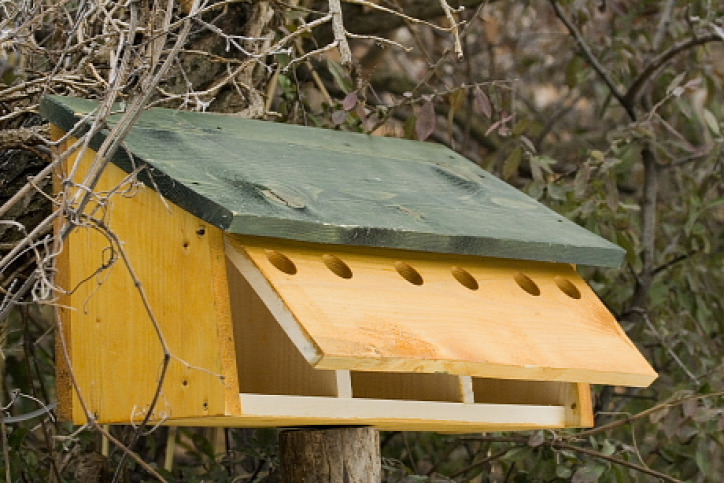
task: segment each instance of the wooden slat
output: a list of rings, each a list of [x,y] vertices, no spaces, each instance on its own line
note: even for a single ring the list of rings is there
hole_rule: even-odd
[[[58,401],[58,416],[63,420],[71,420],[76,413],[79,418],[84,416],[82,408],[77,407],[77,401],[74,397],[74,387],[68,357],[72,360],[72,342],[71,337],[72,333],[68,324],[68,316],[59,318],[59,330],[55,337],[56,357],[56,390]],[[70,270],[59,270],[56,275],[55,283],[60,287],[71,287]],[[70,267],[70,250],[61,250],[56,260],[57,267]],[[63,189],[62,182],[63,178],[59,172],[53,172],[53,189],[56,194]],[[51,124],[50,135],[53,142],[57,141],[66,133],[55,124]],[[62,292],[58,293],[58,307],[69,307],[71,303],[69,293]],[[57,152],[61,152],[67,149],[67,141],[56,147]],[[57,231],[62,220],[57,218],[55,229]]]
[[[146,163],[154,168],[141,176],[169,199],[203,219],[233,233],[268,236],[331,244],[370,246],[619,267],[625,250],[576,225],[441,145],[242,119],[237,117],[152,108],[143,114],[125,141],[135,159],[131,160],[124,149],[112,160],[127,171]],[[90,101],[48,95],[41,103],[42,114],[68,130],[97,104]],[[103,140],[101,134],[92,145],[96,146]],[[108,121],[111,127],[118,117],[113,116]]]
[[[447,256],[389,250],[357,249],[341,250],[335,247],[285,242],[277,240],[229,236],[227,254],[241,272],[262,297],[285,330],[293,330],[291,338],[310,363],[317,368],[367,371],[445,373],[489,378],[579,382],[646,386],[657,376],[598,298],[569,265],[513,260]],[[341,278],[325,264],[325,259],[345,262],[352,278]],[[295,274],[283,272],[273,265],[285,256],[294,264]],[[462,272],[474,278],[477,287],[466,287]],[[419,280],[409,273],[411,267],[418,271]]]
[[[349,398],[353,397],[351,378],[350,371],[344,370],[335,370],[337,381],[337,392],[336,396],[342,398]]]
[[[240,390],[246,393],[313,396],[338,396],[338,371],[328,370],[315,370],[300,353],[260,299],[231,263],[228,270],[229,288],[228,297],[231,301],[232,308]]]
[[[324,425],[371,425],[381,429],[413,431],[434,431],[463,433],[514,430],[523,430],[565,427],[565,409],[561,406],[475,404],[394,400],[354,399],[247,394],[240,394],[244,415],[239,417],[180,419],[169,421],[170,424],[195,426],[216,425],[230,427],[269,427]]]
[[[131,197],[116,193],[103,209],[92,203],[85,212],[96,210],[122,242],[130,263],[137,275],[171,353],[170,365],[153,418],[216,415],[239,412],[238,388],[230,315],[221,230],[164,200],[156,192],[142,186],[130,190]],[[71,343],[72,367],[89,410],[102,422],[125,422],[142,419],[155,393],[164,357],[159,339],[135,283],[120,257],[111,267],[102,269],[112,258],[111,242],[99,231],[89,226],[79,226],[66,240],[58,266],[62,288],[73,292],[62,299],[66,305],[59,309],[67,338]],[[96,190],[105,194],[119,186],[127,175],[116,166],[109,164]],[[76,180],[81,180],[96,154],[89,150],[80,162]],[[75,394],[70,412],[75,423],[86,422]],[[61,376],[59,394],[70,394],[69,378]],[[67,396],[62,396],[61,405],[66,406]],[[64,173],[70,172],[70,166],[64,166]]]
[[[591,388],[589,384],[581,383],[577,383],[568,385],[567,392],[564,397],[564,405],[566,412],[566,427],[578,427],[585,428],[594,426],[594,418]]]
[[[458,376],[461,397],[461,401],[465,403],[475,403],[474,394],[472,380],[472,376]]]

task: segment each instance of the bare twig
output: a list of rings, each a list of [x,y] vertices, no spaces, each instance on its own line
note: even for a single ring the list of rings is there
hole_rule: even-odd
[[[463,56],[464,56],[460,39],[458,24],[454,17],[452,9],[446,0],[439,0],[440,5],[450,25],[450,29],[453,36],[454,44],[454,51],[459,59],[457,60],[462,60]]]
[[[630,468],[640,473],[649,475],[671,483],[681,483],[683,481],[641,465],[634,463],[613,455],[607,455],[601,452],[563,442],[564,441],[551,441],[550,446],[557,449],[561,449],[573,451],[591,456],[600,459],[605,460],[618,465]]]
[[[557,16],[567,28],[570,34],[575,40],[580,50],[603,81],[604,81],[612,95],[616,98],[632,120],[636,120],[636,115],[632,105],[625,97],[624,93],[620,90],[610,75],[597,58],[584,38],[582,34],[566,15],[557,0],[549,0]]]
[[[659,478],[664,481],[672,483],[681,483],[683,481],[665,474],[626,460],[617,456],[609,455],[587,448],[568,443],[560,439],[553,438],[551,439],[546,439],[540,444],[555,449],[561,449],[575,452],[583,454],[599,459],[605,460],[618,465],[630,468],[638,472]],[[528,444],[529,438],[525,436],[497,437],[495,436],[483,436],[481,437],[466,437],[462,440],[469,441],[479,441],[502,442],[513,443],[523,447]],[[506,453],[502,453],[495,456],[499,457]],[[478,462],[474,466],[484,463]]]
[[[699,400],[724,396],[724,391],[720,391],[707,394],[700,394],[682,398],[672,399],[656,405],[648,409],[622,419],[594,428],[576,433],[573,437],[580,438],[584,438],[612,430],[624,426],[632,424],[634,421],[648,417],[655,413],[665,409],[678,406],[690,400]]]
[[[616,97],[624,106],[634,103],[638,98],[644,85],[659,70],[668,62],[678,55],[694,47],[706,44],[712,42],[720,42],[724,39],[714,33],[710,33],[699,37],[694,37],[678,43],[674,45],[651,60],[647,64],[628,89],[620,98],[617,94]]]
[[[22,128],[10,129],[0,131],[0,149],[4,150],[9,149],[21,149],[30,146],[43,145],[47,143],[48,129],[48,125]]]
[[[408,15],[403,12],[391,9],[377,3],[367,0],[344,0],[346,3],[355,4],[363,6],[399,17],[401,19],[412,23],[425,25],[441,31],[451,31],[453,28],[457,28],[457,25],[453,23],[450,27],[444,27],[425,20],[424,19]]]
[[[344,25],[340,0],[329,0],[329,10],[332,17],[332,26],[335,42],[340,54],[341,64],[348,69],[352,67],[352,54],[347,39],[347,34]]]

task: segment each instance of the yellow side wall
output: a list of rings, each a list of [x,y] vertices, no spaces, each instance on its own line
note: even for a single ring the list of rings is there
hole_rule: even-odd
[[[71,293],[61,297],[60,318],[78,388],[88,410],[102,423],[141,421],[158,390],[164,359],[161,339],[165,340],[171,360],[151,419],[199,417],[240,413],[238,381],[221,230],[188,213],[145,186],[126,182],[127,174],[109,163],[95,191],[103,197],[113,191],[104,207],[97,202],[89,204],[85,211],[102,220],[122,243],[130,268],[126,265],[120,250],[97,223],[82,219],[65,242],[58,260],[58,283]],[[74,389],[60,342],[58,348],[58,391],[62,414],[79,424],[87,419],[78,394]],[[83,157],[74,178],[80,184],[96,154],[89,150]],[[58,174],[56,185],[71,172],[75,159],[71,159]],[[58,148],[63,152],[74,138]],[[148,305],[144,303],[141,292],[146,294]]]

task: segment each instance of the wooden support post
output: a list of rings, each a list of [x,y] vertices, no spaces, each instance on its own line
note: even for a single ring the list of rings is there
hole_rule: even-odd
[[[282,478],[284,482],[300,483],[304,482],[315,483],[338,482],[361,483],[381,482],[381,463],[379,433],[376,429],[369,427],[331,427],[329,428],[301,429],[284,430],[280,433],[279,440]]]

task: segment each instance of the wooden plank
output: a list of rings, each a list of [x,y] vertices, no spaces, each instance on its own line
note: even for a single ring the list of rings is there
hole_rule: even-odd
[[[56,358],[56,390],[58,401],[58,416],[63,420],[71,420],[75,414],[83,415],[82,408],[77,407],[77,400],[74,395],[73,381],[69,364],[72,360],[72,347],[71,330],[67,323],[68,317],[61,316],[63,309],[59,309],[59,329],[55,336]],[[62,250],[57,254],[56,263],[58,268],[55,281],[59,287],[71,287],[70,271],[61,268],[70,266],[70,250]],[[53,189],[56,194],[63,188],[62,183],[63,178],[60,172],[56,170],[53,174]],[[51,140],[57,141],[66,133],[55,124],[51,124],[50,132]],[[58,296],[58,307],[70,307],[70,293],[60,292]],[[69,147],[66,141],[54,148],[55,153],[61,153]],[[61,219],[57,219],[55,225],[56,232],[60,227]]]
[[[267,427],[285,427],[325,425],[369,425],[385,430],[422,431],[433,431],[455,433],[463,433],[564,428],[566,423],[565,409],[561,406],[512,405],[492,404],[472,404],[445,402],[430,402],[394,400],[351,399],[293,396],[279,396],[252,394],[240,394],[245,413],[239,416],[175,419],[165,423],[184,426]]]
[[[229,276],[233,278],[234,283],[240,283],[245,291],[245,284],[249,285],[263,302],[274,318],[294,344],[298,350],[307,361],[317,361],[321,355],[318,348],[305,332],[301,329],[290,310],[280,298],[263,274],[257,270],[253,262],[248,258],[244,252],[233,248],[227,238],[225,246],[227,257],[233,269],[229,266]],[[231,291],[234,287],[230,287],[230,298],[233,302],[237,295]]]
[[[446,374],[404,373],[368,372],[352,371],[351,375],[353,396],[357,398],[414,400],[421,401],[438,401],[463,402],[458,377]]]
[[[590,385],[583,383],[570,384],[563,390],[567,391],[564,397],[564,407],[566,411],[566,423],[567,427],[577,427],[586,428],[595,426],[592,398]]]
[[[337,379],[337,392],[336,396],[342,398],[349,398],[353,397],[351,377],[350,371],[344,370],[335,371]]]
[[[472,378],[475,403],[525,404],[542,405],[562,405],[566,411],[566,427],[590,427],[594,425],[592,402],[590,385],[583,383],[572,383],[556,381],[524,381],[483,378]]]
[[[568,401],[568,387],[577,383],[572,383],[557,381],[533,381],[485,378],[473,378],[472,383],[476,403],[517,404],[558,405],[565,405]]]
[[[371,425],[383,428],[393,427],[397,430],[425,430],[448,431],[462,430],[466,432],[520,428],[554,428],[565,427],[564,408],[560,406],[507,405],[487,404],[469,404],[449,402],[428,402],[397,400],[312,398],[308,397],[282,397],[241,394],[246,419],[277,418],[282,421],[295,420],[297,425],[301,421],[320,421],[312,424],[342,424]]]
[[[585,230],[488,173],[456,153],[440,145],[243,119],[237,117],[161,109],[153,109],[143,114],[125,142],[135,157],[131,160],[124,149],[112,160],[127,171],[146,162],[154,168],[145,173],[149,186],[157,186],[166,197],[205,220],[234,233],[279,237],[320,243],[397,248],[427,251],[619,267],[625,253],[621,248]],[[40,105],[43,115],[67,129],[97,106],[94,102],[48,95]],[[109,120],[111,127],[117,118],[112,116]],[[93,145],[101,143],[101,135]]]
[[[171,353],[171,362],[153,418],[223,415],[229,410],[240,411],[239,402],[230,400],[229,393],[239,393],[238,379],[229,362],[236,359],[228,339],[231,326],[228,308],[215,299],[221,286],[226,287],[226,275],[215,254],[223,244],[221,231],[163,199],[155,192],[143,186],[126,185],[104,205],[90,204],[86,212],[95,211],[118,237],[140,282]],[[66,241],[58,267],[64,288],[72,292],[63,300],[68,304],[59,310],[70,341],[73,369],[89,408],[101,423],[137,421],[143,417],[155,393],[164,356],[160,342],[135,282],[109,239],[90,224],[76,228]],[[123,184],[126,173],[110,164],[96,190],[107,194]],[[80,162],[75,180],[81,180],[96,154],[89,150]],[[71,416],[76,423],[86,422],[75,394]],[[61,169],[70,173],[70,165]],[[61,377],[61,385],[69,383]]]
[[[458,376],[461,398],[461,402],[473,404],[475,402],[474,395],[472,380],[473,378],[469,376]]]
[[[213,318],[216,330],[216,339],[218,343],[218,355],[223,376],[225,409],[225,414],[239,414],[241,410],[238,394],[240,391],[237,367],[237,345],[234,332],[234,324],[229,293],[231,283],[228,279],[224,240],[217,228],[211,226],[212,236],[208,237],[209,249],[211,280],[213,295]],[[213,350],[213,346],[207,346],[206,350]],[[210,336],[209,345],[215,341]]]
[[[243,269],[264,283],[262,298],[285,329],[298,334],[291,337],[310,364],[321,369],[342,369],[365,371],[445,373],[489,378],[579,382],[641,386],[647,386],[657,375],[592,291],[570,265],[474,257],[459,257],[390,250],[355,249],[230,236],[227,248],[230,257],[253,261]],[[280,259],[294,265],[294,274],[279,270]],[[340,277],[338,266],[346,267],[351,277]],[[471,288],[469,281],[463,273],[474,279],[476,286]]]
[[[318,396],[338,396],[338,371],[328,370],[316,370],[306,361],[242,275],[241,275],[230,262],[228,271],[229,291],[225,296],[230,299],[233,316],[240,390],[247,393]]]

